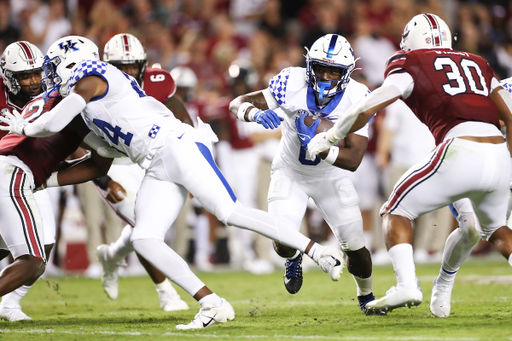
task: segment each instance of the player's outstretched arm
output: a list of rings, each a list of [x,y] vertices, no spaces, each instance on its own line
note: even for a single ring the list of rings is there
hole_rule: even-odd
[[[240,96],[231,101],[229,107],[230,112],[241,121],[248,122],[256,122],[263,125],[267,129],[274,129],[278,127],[283,119],[271,109],[269,107],[262,90],[260,90],[255,92]]]
[[[318,134],[308,145],[307,150],[310,157],[315,156],[319,153],[328,149],[349,134],[360,129],[379,111],[383,109],[401,97],[402,93],[399,88],[392,84],[387,85],[384,83],[381,87],[377,89],[360,101],[354,104],[350,107],[342,118],[338,120],[334,126],[325,133]]]
[[[104,158],[99,155],[96,151],[92,150],[90,157],[72,167],[66,169],[58,172],[52,173],[51,177],[47,181],[45,187],[55,187],[81,183],[106,175],[112,163],[113,159]]]

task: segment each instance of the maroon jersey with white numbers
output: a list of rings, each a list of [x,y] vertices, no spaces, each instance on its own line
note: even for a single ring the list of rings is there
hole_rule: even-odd
[[[78,148],[84,136],[80,136],[71,126],[75,120],[82,120],[79,114],[71,123],[62,130],[54,135],[41,138],[21,136],[10,133],[0,140],[0,155],[15,155],[29,167],[33,174],[36,188],[40,186],[57,168],[62,161],[63,161]],[[21,113],[27,121],[31,122],[52,109],[55,105],[61,101],[62,97],[52,98],[45,100],[42,93],[26,105]]]
[[[407,52],[399,51],[389,58],[385,72],[385,76],[395,73],[406,72],[414,78],[414,88],[410,96],[404,101],[421,121],[428,126],[435,139],[436,144],[440,144],[449,130],[460,123],[471,121],[483,122],[493,124],[499,129],[499,121],[497,107],[490,97],[491,81],[494,76],[494,72],[487,62],[481,57],[469,53],[445,49],[420,49]]]
[[[174,81],[172,77],[168,71],[162,69],[152,68],[147,68],[144,76],[143,81],[142,87],[147,95],[153,97],[159,101],[165,103],[169,97],[173,96],[176,90],[176,86]]]

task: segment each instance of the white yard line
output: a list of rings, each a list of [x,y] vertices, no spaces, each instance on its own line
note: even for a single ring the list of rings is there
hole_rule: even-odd
[[[7,329],[0,329],[0,334],[54,334],[77,335],[102,335],[135,336],[176,336],[192,338],[217,338],[240,339],[293,339],[316,340],[344,340],[369,341],[374,340],[407,341],[478,341],[483,339],[478,338],[460,337],[375,337],[327,336],[313,335],[309,336],[291,335],[240,335],[238,336],[226,334],[213,334],[197,333],[199,334],[173,332],[159,333],[127,332],[101,331],[88,332],[84,331],[56,331],[52,329],[31,329],[27,330]],[[512,340],[511,336],[508,340]]]

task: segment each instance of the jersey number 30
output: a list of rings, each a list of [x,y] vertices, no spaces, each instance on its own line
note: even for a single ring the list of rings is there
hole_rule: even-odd
[[[459,63],[448,57],[437,57],[434,62],[434,67],[436,71],[444,71],[447,77],[450,82],[442,85],[444,92],[452,96],[468,92],[465,80],[464,79],[465,77],[471,91],[472,92],[479,95],[488,96],[488,91],[482,71],[478,64],[474,61],[469,59],[461,59]],[[449,71],[444,67],[448,67],[452,70]],[[463,72],[464,77],[462,75]]]

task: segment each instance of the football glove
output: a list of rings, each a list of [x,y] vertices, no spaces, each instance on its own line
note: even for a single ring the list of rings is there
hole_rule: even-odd
[[[263,125],[266,129],[274,129],[278,127],[281,123],[282,120],[283,122],[283,118],[281,117],[276,113],[273,110],[269,109],[265,110],[257,109],[258,111],[254,114],[253,119],[253,121]]]
[[[307,146],[306,158],[311,159],[315,158],[320,152],[327,150],[332,147],[335,143],[330,142],[327,136],[327,132],[322,132],[313,137]]]
[[[8,125],[4,126],[0,126],[0,130],[9,131],[18,135],[25,136],[23,129],[28,123],[19,112],[15,109],[13,109],[12,113],[7,110],[1,110],[0,121]]]
[[[303,114],[296,119],[295,123],[297,130],[297,134],[301,145],[304,149],[308,150],[308,145],[313,137],[316,135],[316,131],[321,121],[319,119],[315,120],[311,126],[309,127],[305,124],[304,119],[309,114]]]

